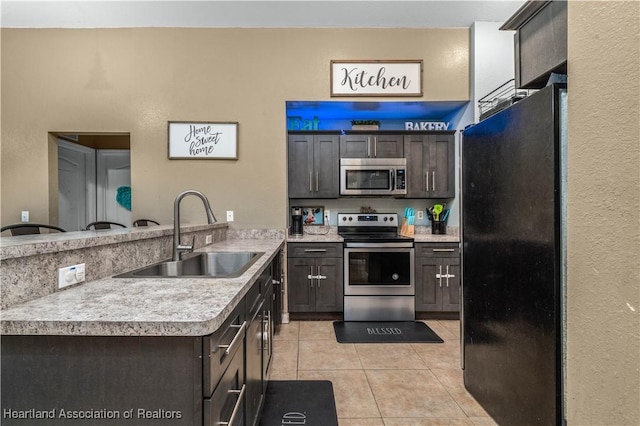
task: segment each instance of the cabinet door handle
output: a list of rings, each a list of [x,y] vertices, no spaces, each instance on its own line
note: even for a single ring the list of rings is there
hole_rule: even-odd
[[[367,137],[367,157],[371,157],[370,142],[370,137]]]
[[[439,265],[439,273],[436,274],[436,278],[438,279],[439,283],[439,287],[442,287],[442,275],[443,277],[442,270],[442,265]]]
[[[326,249],[304,249],[304,252],[325,252],[328,250]]]
[[[450,279],[449,270],[449,265],[446,265],[446,286],[448,289],[449,285],[449,277]]]
[[[456,250],[452,248],[448,249],[439,249],[435,248],[431,250],[433,250],[433,252],[453,252]]]
[[[240,390],[229,390],[228,393],[234,393],[239,394],[238,398],[235,404],[228,422],[219,422],[216,424],[221,425],[234,426],[236,422],[235,423],[236,418],[244,405],[243,403],[246,389],[246,385],[244,383]]]
[[[426,171],[425,175],[426,177],[426,184],[425,191],[428,192],[429,190],[429,171]]]
[[[377,137],[374,137],[374,157],[377,158]]]
[[[319,265],[317,268],[317,272],[316,279],[318,280],[317,282],[317,286],[320,287],[320,283],[319,280],[326,280],[327,278],[327,276],[322,275],[321,272],[321,268]]]
[[[313,192],[312,185],[312,171],[309,171],[309,192]]]
[[[316,192],[320,191],[319,190],[319,171],[316,171]]]
[[[310,283],[312,289],[313,287],[313,279],[316,277],[313,274],[313,266],[310,266],[310,272],[308,276],[308,280],[310,280]]]
[[[436,182],[435,177],[435,171],[433,171],[432,174],[432,191],[435,191]]]
[[[238,328],[238,330],[236,334],[229,345],[218,345],[219,348],[224,348],[225,350],[225,355],[229,355],[232,351],[232,349],[235,345],[239,344],[240,339],[244,334],[246,327],[246,321],[245,321],[240,325],[236,325],[234,324],[229,327],[234,328]]]

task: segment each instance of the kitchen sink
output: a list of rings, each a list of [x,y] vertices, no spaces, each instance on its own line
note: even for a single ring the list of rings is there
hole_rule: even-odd
[[[178,261],[168,260],[149,265],[138,269],[114,276],[116,278],[200,278],[204,277],[217,278],[222,278],[237,277],[241,275],[265,253],[261,252],[203,252],[201,253],[193,253],[185,255],[183,259]]]

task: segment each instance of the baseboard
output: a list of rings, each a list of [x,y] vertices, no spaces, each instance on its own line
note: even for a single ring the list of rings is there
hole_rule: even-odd
[[[290,311],[289,316],[292,321],[306,321],[319,320],[317,321],[324,320],[343,320],[343,312],[321,313],[291,313]]]
[[[416,320],[440,320],[438,319],[445,320],[460,320],[460,312],[416,312]]]

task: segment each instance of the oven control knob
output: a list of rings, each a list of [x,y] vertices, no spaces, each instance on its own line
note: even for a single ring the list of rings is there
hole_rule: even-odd
[[[393,217],[390,217],[389,220],[392,221],[394,220]]]
[[[342,217],[342,220],[345,221],[348,219],[346,217]]]
[[[389,220],[389,218],[385,216],[383,220],[385,221],[385,222]]]
[[[348,219],[350,221],[354,220],[352,219],[354,218],[350,216]]]

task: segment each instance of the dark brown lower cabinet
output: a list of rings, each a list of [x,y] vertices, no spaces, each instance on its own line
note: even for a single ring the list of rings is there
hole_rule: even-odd
[[[203,425],[203,337],[137,337],[103,336],[2,336],[1,346],[2,356],[1,375],[2,425],[106,425]]]
[[[307,312],[343,312],[343,269],[342,244],[312,243],[290,243],[289,248],[287,281],[289,312],[296,313]]]
[[[416,265],[416,312],[460,312],[460,253],[458,243],[415,243],[416,255],[415,261]]]

